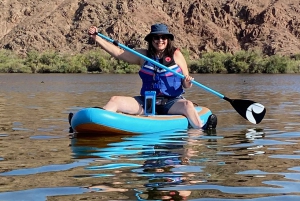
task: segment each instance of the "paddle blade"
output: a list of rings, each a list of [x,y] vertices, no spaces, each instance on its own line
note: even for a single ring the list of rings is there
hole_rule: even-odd
[[[266,111],[265,107],[261,104],[250,100],[232,99],[228,99],[228,100],[237,112],[243,117],[249,121],[254,124],[257,124],[261,122],[265,115]]]

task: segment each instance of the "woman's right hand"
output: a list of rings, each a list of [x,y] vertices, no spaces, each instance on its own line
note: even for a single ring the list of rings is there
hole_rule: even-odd
[[[91,26],[88,31],[88,33],[92,39],[93,37],[94,41],[97,35],[98,31],[98,30],[96,26]]]

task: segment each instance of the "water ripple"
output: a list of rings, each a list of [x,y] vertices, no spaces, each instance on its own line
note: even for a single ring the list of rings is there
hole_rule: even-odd
[[[18,169],[2,173],[0,173],[0,176],[13,176],[18,175],[16,176],[24,175],[39,174],[47,172],[52,172],[68,170],[75,167],[85,166],[93,161],[90,159],[86,159],[88,160],[82,160],[74,162],[75,163],[67,164],[51,165],[34,168]]]
[[[11,201],[22,201],[26,200],[31,201],[46,201],[48,196],[70,195],[80,194],[84,193],[89,192],[89,190],[84,188],[76,187],[59,187],[55,188],[39,188],[27,190],[19,191],[8,192],[0,193],[0,200]]]
[[[238,187],[214,185],[205,185],[207,184],[200,185],[178,186],[161,188],[161,190],[200,190],[198,189],[205,190],[218,190],[224,193],[231,194],[241,194],[245,195],[247,194],[251,195],[256,194],[281,194],[286,193],[284,194],[293,193],[298,193],[300,190],[300,185],[299,187],[300,182],[284,181],[265,181],[262,183],[273,186],[273,187],[260,186],[254,187]]]

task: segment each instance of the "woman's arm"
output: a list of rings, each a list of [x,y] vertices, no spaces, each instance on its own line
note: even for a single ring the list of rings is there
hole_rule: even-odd
[[[97,28],[95,26],[91,26],[89,30],[90,37],[94,39],[100,46],[103,49],[111,55],[116,58],[127,62],[133,64],[141,65],[143,62],[143,60],[141,58],[134,54],[130,52],[124,50],[118,47],[95,34],[96,33],[98,32]],[[134,51],[136,51],[144,55],[145,55],[146,51],[147,50],[142,49],[138,49]]]
[[[174,59],[177,64],[178,64],[181,69],[183,74],[186,77],[182,80],[182,84],[184,88],[190,88],[192,85],[191,81],[195,79],[189,75],[189,73],[186,61],[182,53],[178,50],[177,49],[174,53]]]

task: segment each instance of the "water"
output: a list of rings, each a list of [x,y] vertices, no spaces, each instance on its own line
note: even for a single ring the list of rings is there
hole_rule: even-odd
[[[191,130],[151,135],[101,136],[69,136],[67,116],[69,112],[75,112],[84,107],[103,106],[112,95],[135,95],[139,92],[140,82],[138,75],[122,75],[76,74],[72,75],[56,74],[33,75],[29,74],[0,74],[0,200],[10,201],[73,200],[224,200],[264,201],[273,200],[300,200],[300,168],[299,164],[300,154],[299,144],[300,136],[300,87],[300,75],[195,75],[195,80],[233,99],[250,99],[265,105],[267,113],[263,121],[257,125],[252,124],[239,116],[229,103],[195,86],[187,91],[185,96],[196,103],[210,108],[218,117],[217,131],[200,134]]]

